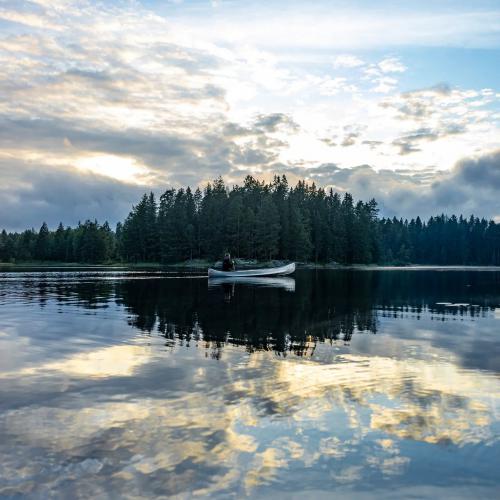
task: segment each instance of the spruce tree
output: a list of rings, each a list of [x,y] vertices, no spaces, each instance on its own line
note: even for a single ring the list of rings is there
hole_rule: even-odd
[[[56,231],[54,235],[54,242],[53,246],[52,255],[53,260],[60,261],[65,261],[66,257],[66,233],[62,222],[60,222]]]
[[[42,261],[47,260],[50,256],[51,251],[50,238],[50,233],[46,222],[43,222],[42,226],[41,226],[36,240],[35,253],[35,259]]]
[[[271,260],[278,252],[280,236],[280,220],[278,211],[271,197],[267,195],[263,200],[261,205],[257,213],[255,232],[255,237],[257,245],[257,254],[259,258]]]

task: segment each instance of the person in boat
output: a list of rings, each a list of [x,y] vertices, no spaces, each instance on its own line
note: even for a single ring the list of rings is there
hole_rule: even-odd
[[[235,269],[235,264],[231,257],[229,253],[226,253],[223,260],[222,266],[222,270],[225,271],[234,271]]]

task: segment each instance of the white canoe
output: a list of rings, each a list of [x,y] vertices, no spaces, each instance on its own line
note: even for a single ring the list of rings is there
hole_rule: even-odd
[[[270,276],[280,276],[292,274],[295,270],[295,262],[287,265],[279,267],[270,268],[254,269],[250,269],[231,271],[223,271],[210,268],[208,270],[208,276],[213,278],[232,277],[247,277]]]

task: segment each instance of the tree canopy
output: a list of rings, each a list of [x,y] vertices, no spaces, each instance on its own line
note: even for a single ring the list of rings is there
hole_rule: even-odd
[[[195,258],[218,259],[227,250],[236,257],[266,260],[275,259],[303,261],[371,264],[500,265],[500,224],[473,216],[437,215],[424,222],[418,217],[409,221],[395,218],[379,218],[376,200],[355,201],[349,193],[341,194],[301,181],[291,188],[285,176],[276,176],[269,184],[247,175],[243,185],[228,188],[221,177],[194,192],[189,188],[167,189],[157,200],[153,193],[145,194],[123,222],[118,222],[115,232],[105,223],[88,220],[74,228],[65,227],[61,224],[52,232],[44,221],[38,232],[32,229],[19,233],[0,232],[0,262],[43,261],[78,262],[103,262],[107,261],[172,263]]]

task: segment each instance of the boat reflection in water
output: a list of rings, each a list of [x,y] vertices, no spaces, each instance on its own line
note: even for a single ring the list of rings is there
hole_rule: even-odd
[[[500,273],[393,271],[388,272],[300,271],[294,277],[265,284],[238,281],[207,286],[206,278],[164,273],[64,274],[59,281],[52,273],[0,276],[0,497],[136,498],[158,496],[178,497],[327,498],[496,498],[499,489],[498,460],[500,453],[500,359],[498,334],[500,318]]]
[[[208,279],[208,287],[213,289],[219,287],[227,285],[249,285],[259,287],[281,288],[289,292],[295,292],[295,279],[288,277],[218,277]]]
[[[290,292],[295,292],[295,279],[288,277],[217,277],[217,278],[208,278],[208,288],[213,290],[216,289],[221,289],[224,293],[224,300],[226,303],[230,303],[235,294],[237,284],[238,286],[245,285],[260,288],[280,288]]]

